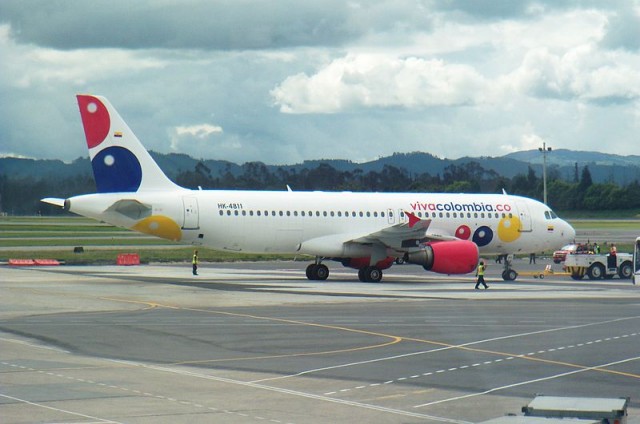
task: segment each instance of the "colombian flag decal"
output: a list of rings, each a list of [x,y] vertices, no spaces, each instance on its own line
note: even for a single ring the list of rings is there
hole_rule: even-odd
[[[114,137],[116,137],[121,138],[122,136],[122,132],[116,131],[118,132],[114,132]]]
[[[554,230],[554,226],[552,225],[548,225],[547,230],[549,232],[553,232]]]

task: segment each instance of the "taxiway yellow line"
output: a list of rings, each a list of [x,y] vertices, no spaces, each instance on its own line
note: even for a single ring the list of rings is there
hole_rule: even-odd
[[[624,376],[640,380],[640,375],[636,374],[577,364],[534,357],[525,355],[478,348],[425,339],[407,337],[346,327],[315,323],[289,319],[223,311],[184,307],[148,301],[138,301],[113,298],[102,298],[106,300],[145,304],[154,308],[158,307],[220,315],[253,319],[257,320],[320,328],[387,338],[392,340],[382,344],[339,350],[303,353],[271,356],[239,358],[222,360],[206,360],[178,362],[174,365],[214,362],[279,358],[305,356],[323,355],[379,348],[396,344],[402,341],[409,341],[434,345],[452,349],[457,349],[506,357],[512,357],[531,361],[563,366],[589,371],[593,371]]]

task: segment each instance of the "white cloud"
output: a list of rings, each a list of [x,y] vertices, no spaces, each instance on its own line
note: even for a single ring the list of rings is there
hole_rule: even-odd
[[[71,160],[87,153],[74,96],[78,91],[106,95],[148,148],[161,152],[183,152],[197,157],[285,164],[320,158],[366,159],[419,149],[446,158],[496,154],[538,146],[539,137],[551,140],[553,148],[613,151],[624,154],[640,154],[637,136],[640,126],[640,51],[637,37],[640,2],[559,2],[551,0],[526,0],[522,2],[389,0],[365,1],[285,1],[274,6],[254,0],[216,3],[203,0],[188,0],[187,6],[170,1],[95,0],[82,6],[43,6],[40,0],[4,0],[0,9],[0,119],[1,151],[26,156]]]
[[[483,100],[486,81],[473,68],[465,65],[447,63],[437,59],[426,59],[414,57],[398,58],[382,54],[350,54],[342,58],[336,59],[313,75],[299,74],[287,78],[271,92],[275,102],[283,113],[335,113],[366,108],[417,108],[437,106],[454,106],[474,104]]]
[[[182,126],[175,127],[175,131],[178,136],[189,135],[198,138],[203,139],[209,136],[209,135],[222,133],[223,131],[222,127],[208,124],[198,124],[200,125]]]
[[[3,60],[0,66],[0,70],[5,77],[5,84],[18,88],[32,88],[39,85],[60,84],[69,84],[73,86],[83,85],[90,81],[106,80],[130,75],[137,72],[143,72],[156,68],[162,68],[167,63],[156,57],[152,57],[139,52],[114,49],[87,49],[64,51],[30,45],[20,45],[9,37],[10,30],[9,25],[0,25],[0,56]]]
[[[204,123],[206,124],[184,125],[175,127],[170,131],[171,143],[171,150],[175,152],[180,152],[185,148],[192,153],[201,150],[204,146],[212,147],[212,136],[218,135],[223,133],[222,127]]]
[[[534,150],[542,147],[546,140],[542,137],[536,134],[532,133],[523,134],[521,138],[520,145],[518,150]]]
[[[509,77],[517,88],[524,93],[540,97],[558,98],[568,100],[575,99],[591,101],[603,101],[612,100],[616,101],[636,99],[640,97],[640,57],[619,51],[605,52],[597,50],[594,45],[582,45],[559,54],[553,54],[546,48],[530,50],[525,56],[522,65]]]

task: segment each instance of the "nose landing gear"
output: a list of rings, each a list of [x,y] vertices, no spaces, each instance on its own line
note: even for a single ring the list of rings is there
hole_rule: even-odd
[[[514,255],[510,254],[505,257],[504,263],[504,267],[503,271],[501,275],[504,281],[513,281],[517,278],[518,274],[511,266],[512,264],[513,256]]]

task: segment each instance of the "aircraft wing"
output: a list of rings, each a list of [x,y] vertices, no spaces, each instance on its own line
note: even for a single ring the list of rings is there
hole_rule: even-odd
[[[298,248],[299,252],[318,256],[333,257],[358,257],[370,254],[375,255],[381,259],[387,256],[386,250],[390,249],[399,253],[418,250],[422,244],[431,241],[458,240],[454,237],[439,230],[429,230],[432,221],[428,219],[420,219],[411,213],[405,212],[409,222],[395,224],[367,234],[357,233],[346,234],[342,233],[329,235],[307,240],[301,243]],[[366,248],[363,251],[360,247]]]
[[[373,244],[378,243],[390,248],[398,250],[405,250],[419,247],[420,244],[430,241],[436,241],[455,240],[457,238],[437,229],[430,229],[431,219],[421,219],[410,213],[405,212],[410,221],[398,224],[387,227],[375,232],[348,240],[344,243]]]
[[[355,243],[364,244],[381,243],[387,246],[394,247],[400,247],[408,241],[422,239],[426,236],[428,228],[432,220],[420,220],[412,225],[408,222],[396,224],[382,229],[378,231],[344,241],[347,243]]]

